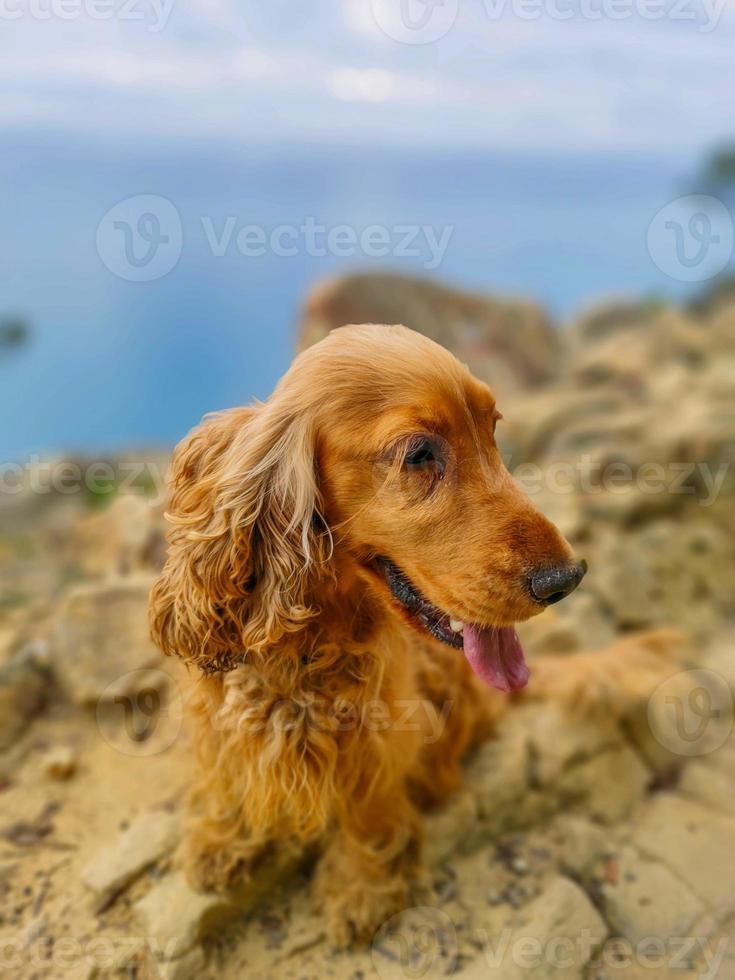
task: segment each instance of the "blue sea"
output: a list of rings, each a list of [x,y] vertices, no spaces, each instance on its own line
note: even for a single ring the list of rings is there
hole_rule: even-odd
[[[682,189],[683,164],[660,160],[571,155],[548,158],[520,154],[342,147],[153,145],[138,141],[99,144],[62,134],[38,136],[15,131],[0,136],[1,235],[0,240],[0,317],[18,315],[30,322],[30,343],[0,354],[0,460],[20,459],[34,453],[164,447],[176,441],[207,411],[266,396],[289,363],[304,296],[317,280],[348,270],[392,270],[429,276],[470,289],[537,299],[560,323],[594,300],[614,296],[679,296],[686,288],[660,273],[646,251],[646,230],[653,215]],[[154,195],[170,201],[181,220],[180,258],[167,274],[149,281],[131,281],[106,266],[97,228],[115,204],[140,195]],[[346,225],[357,235],[376,224],[386,229],[395,252],[404,226],[429,226],[436,235],[447,228],[448,244],[436,268],[422,235],[415,255],[367,255],[344,240],[335,249],[307,246],[299,229],[308,219],[327,230]],[[282,254],[237,247],[237,232],[254,224],[266,238],[280,225],[289,227]],[[232,231],[229,241],[219,240],[227,227]]]

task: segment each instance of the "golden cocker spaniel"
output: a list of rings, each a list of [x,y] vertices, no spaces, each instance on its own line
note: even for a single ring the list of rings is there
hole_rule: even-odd
[[[368,938],[381,922],[404,904],[420,858],[421,809],[444,800],[460,784],[462,756],[488,734],[509,698],[529,681],[529,670],[514,626],[575,589],[586,570],[557,529],[540,513],[507,472],[494,439],[499,414],[492,393],[444,348],[403,326],[344,326],[298,356],[267,402],[210,415],[177,448],[173,461],[168,560],[152,592],[151,620],[154,638],[165,653],[177,655],[193,668],[193,726],[199,757],[184,855],[190,878],[198,887],[228,891],[280,842],[295,838],[321,847],[314,885],[337,943]]]

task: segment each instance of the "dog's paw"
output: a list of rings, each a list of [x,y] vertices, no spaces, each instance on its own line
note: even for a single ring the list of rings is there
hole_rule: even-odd
[[[237,841],[220,844],[204,843],[194,839],[185,842],[180,853],[180,860],[189,882],[196,890],[224,894],[232,892],[250,880],[254,872],[267,856],[269,847],[262,845],[255,845],[247,841]]]
[[[406,887],[397,887],[389,892],[383,893],[371,893],[357,890],[340,901],[326,902],[325,909],[328,933],[332,943],[337,949],[344,949],[352,946],[369,944],[380,927],[391,917],[405,908],[408,902],[408,895]]]
[[[314,885],[314,897],[326,921],[328,937],[335,948],[344,949],[357,945],[368,944],[385,921],[406,907],[409,902],[409,888],[407,882],[399,877],[368,881],[354,880],[348,884],[318,871]]]

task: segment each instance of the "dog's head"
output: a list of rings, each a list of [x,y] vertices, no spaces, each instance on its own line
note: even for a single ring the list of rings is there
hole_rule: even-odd
[[[504,467],[493,436],[500,416],[490,390],[439,345],[404,327],[364,325],[340,328],[298,357],[266,404],[212,416],[178,447],[174,462],[171,548],[167,565],[153,593],[153,631],[162,647],[210,669],[232,665],[247,650],[262,651],[315,616],[327,581],[339,592],[361,584],[415,628],[463,651],[478,675],[506,691],[523,686],[529,674],[513,626],[573,591],[585,571],[558,530],[535,509]]]

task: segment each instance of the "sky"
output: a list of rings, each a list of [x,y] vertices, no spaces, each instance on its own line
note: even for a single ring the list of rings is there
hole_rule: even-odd
[[[683,297],[701,284],[682,274],[671,228],[689,229],[688,216],[666,210],[702,188],[698,175],[710,149],[735,137],[735,0],[0,0],[0,316],[20,316],[31,324],[32,342],[0,365],[0,459],[50,451],[172,444],[207,411],[267,395],[290,360],[304,298],[317,282],[355,269],[427,276],[486,294],[532,298],[560,322],[609,297]],[[295,256],[244,256],[235,246],[220,255],[206,243],[205,227],[299,225],[309,215],[328,227],[420,227],[451,235],[440,266],[428,268],[422,258],[321,255],[302,244]],[[127,243],[152,194],[184,230],[170,270],[140,283],[126,274]],[[726,251],[732,224],[716,238]],[[664,231],[649,247],[650,227]]]
[[[96,0],[0,0],[0,129],[25,128],[80,131],[93,138],[160,141],[260,143],[297,142],[427,146],[462,146],[550,153],[693,154],[725,137],[735,83],[735,0],[428,0],[358,0]],[[401,3],[412,30],[401,19]]]

